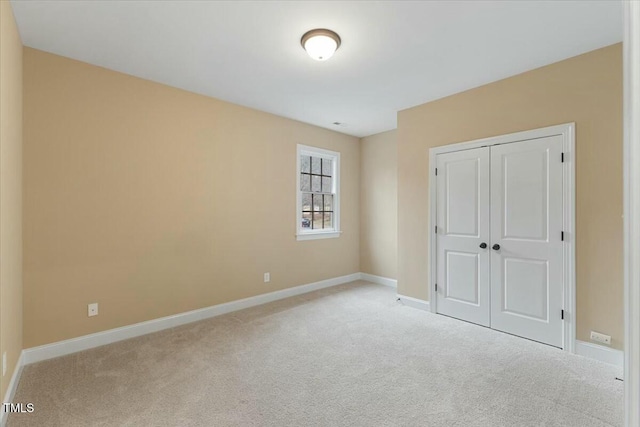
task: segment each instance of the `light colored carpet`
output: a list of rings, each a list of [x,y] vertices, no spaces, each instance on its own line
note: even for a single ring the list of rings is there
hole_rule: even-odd
[[[408,307],[396,301],[394,289],[360,282],[339,286],[25,367],[15,401],[35,404],[34,414],[12,414],[8,426],[436,426],[599,426],[623,424],[623,384],[614,378],[621,373],[617,368],[530,341]]]

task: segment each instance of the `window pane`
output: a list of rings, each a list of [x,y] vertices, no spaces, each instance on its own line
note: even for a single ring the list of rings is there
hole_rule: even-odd
[[[312,162],[312,171],[310,171],[314,174],[320,174],[321,172],[321,159],[317,157],[313,157],[311,158]]]
[[[311,173],[310,172],[310,156],[301,156],[301,172]]]
[[[321,192],[321,177],[312,175],[311,178],[312,178],[312,182],[311,191],[316,192]]]
[[[322,229],[323,227],[323,214],[321,213],[314,213],[313,216],[313,229]]]
[[[332,161],[327,159],[322,159],[322,174],[324,175],[333,176]]]
[[[332,192],[332,178],[322,177],[322,192],[328,193]]]
[[[312,197],[313,196],[309,193],[303,193],[302,196],[302,211],[311,211]]]
[[[312,214],[310,213],[302,213],[302,217],[301,226],[303,228],[311,228],[312,220]]]
[[[333,224],[332,219],[333,214],[331,213],[325,213],[324,216],[324,228],[333,228]]]
[[[318,194],[314,194],[316,195],[313,195],[313,211],[315,212],[322,211],[323,201],[322,195]]]
[[[333,195],[325,195],[324,198],[324,210],[327,211],[333,211]]]
[[[302,174],[300,174],[300,190],[309,192],[311,191],[310,182],[310,175]]]

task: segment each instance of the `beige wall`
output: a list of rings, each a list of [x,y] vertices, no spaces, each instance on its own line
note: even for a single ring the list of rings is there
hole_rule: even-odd
[[[428,150],[432,147],[570,122],[576,122],[576,173],[577,177],[576,198],[577,338],[588,342],[590,329],[612,335],[612,348],[623,349],[622,190],[622,66],[621,45],[617,44],[503,80],[400,112],[398,116],[398,180],[399,262],[398,267],[399,293],[422,299],[430,298],[427,286],[428,274],[426,262],[428,258]]]
[[[22,124],[22,45],[9,1],[0,1],[0,354],[7,352],[7,370],[0,382],[1,395],[4,396],[22,349]]]
[[[24,52],[25,106],[24,281],[24,339],[26,348],[359,271],[359,139],[28,48]],[[296,147],[297,142],[341,152],[341,238],[296,242]],[[87,303],[99,302],[99,316],[87,318]],[[263,272],[271,272],[271,283],[263,284]]]
[[[392,130],[361,139],[360,154],[361,163],[360,224],[360,264],[362,272],[394,279],[397,279],[397,152],[396,131]]]

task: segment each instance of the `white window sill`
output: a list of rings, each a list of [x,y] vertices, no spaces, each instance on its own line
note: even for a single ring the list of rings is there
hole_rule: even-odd
[[[298,241],[309,240],[324,239],[331,238],[335,238],[339,237],[342,231],[322,231],[320,232],[310,232],[297,234],[296,237]]]

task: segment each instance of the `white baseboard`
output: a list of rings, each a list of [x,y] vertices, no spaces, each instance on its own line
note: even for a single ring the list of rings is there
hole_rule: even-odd
[[[398,294],[397,296],[401,301],[404,305],[415,308],[430,312],[430,302],[423,300]]]
[[[3,403],[12,403],[17,389],[24,365],[24,350],[20,355],[17,362],[5,395],[4,398]],[[0,426],[4,427],[8,419],[9,413],[4,411],[4,405],[0,410]]]
[[[366,273],[360,273],[361,279],[362,280],[381,285],[397,288],[397,280],[380,276],[370,274]]]
[[[624,351],[614,349],[607,347],[578,340],[576,340],[575,347],[575,353],[579,355],[583,356],[616,366],[622,368],[624,367]]]
[[[281,290],[255,296],[161,318],[70,339],[27,349],[23,351],[25,365],[57,357],[147,334],[244,309],[298,295],[354,281],[361,279],[361,272],[334,278]]]

